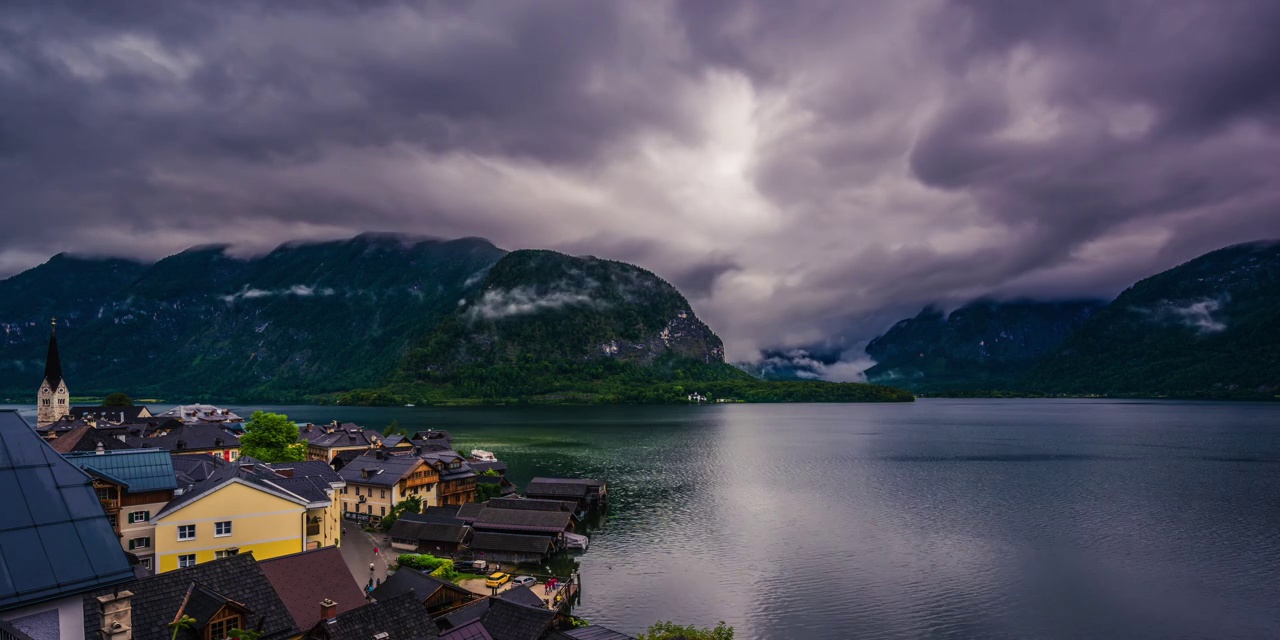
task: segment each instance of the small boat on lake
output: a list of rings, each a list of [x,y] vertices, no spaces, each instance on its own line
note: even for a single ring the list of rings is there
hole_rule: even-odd
[[[573,549],[586,550],[589,542],[588,536],[566,532],[563,535],[567,549]]]

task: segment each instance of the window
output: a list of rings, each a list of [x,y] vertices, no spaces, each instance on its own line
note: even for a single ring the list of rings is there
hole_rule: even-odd
[[[129,523],[139,523],[148,521],[150,518],[150,511],[134,511],[129,514]]]
[[[58,404],[61,405],[65,405],[66,403],[66,399],[64,398],[58,398]]]
[[[372,513],[372,505],[367,505],[367,513],[371,515]]]
[[[178,525],[178,541],[189,540],[194,540],[196,537],[196,529],[195,525]]]
[[[237,548],[230,548],[232,549],[220,550],[215,552],[215,559],[222,559],[238,555],[239,549]]]
[[[149,570],[152,569],[152,558],[149,557],[140,559],[140,565],[144,568]]]
[[[454,469],[456,469],[460,468],[461,464],[460,462],[455,461],[455,462],[450,463],[449,468]]]
[[[47,405],[51,405],[51,399],[47,398],[46,398],[42,400],[42,404]]]
[[[238,459],[239,455],[239,451],[237,450],[232,450],[230,453],[230,460],[234,460]]]
[[[143,549],[151,547],[151,541],[150,537],[140,537],[131,539],[130,538],[128,546],[130,551],[137,549]]]
[[[226,617],[221,618],[211,621],[207,627],[206,636],[206,640],[222,640],[228,637],[229,632],[234,629],[241,628],[242,624],[240,615],[235,614],[231,614]]]
[[[345,495],[346,493],[347,495],[347,489],[348,488],[344,487],[341,489],[341,493]]]
[[[223,521],[221,522],[215,522],[215,536],[218,537],[230,536],[232,533],[232,521]]]
[[[97,496],[100,501],[105,501],[110,500],[114,498],[112,489],[107,487],[96,487],[95,490]]]
[[[380,507],[381,511],[381,515],[384,516],[386,515],[386,508],[387,507],[384,506]]]
[[[178,564],[179,568],[185,568],[195,566],[196,562],[196,558],[195,554],[184,554],[178,556]]]
[[[383,489],[381,491],[380,497],[384,499],[386,498],[386,491],[387,490]]]

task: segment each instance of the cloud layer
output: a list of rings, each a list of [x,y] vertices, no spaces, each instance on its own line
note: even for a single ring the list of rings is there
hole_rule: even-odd
[[[16,1],[0,10],[0,274],[17,272],[61,251],[154,258],[196,244],[227,241],[254,252],[285,240],[345,237],[365,230],[486,237],[507,248],[545,247],[635,262],[674,282],[725,341],[730,359],[819,342],[852,346],[926,304],[990,295],[1110,296],[1136,279],[1225,244],[1280,235],[1280,79],[1280,4],[1267,0],[1023,2],[912,0],[887,3],[665,2],[283,3],[169,0],[123,4]]]

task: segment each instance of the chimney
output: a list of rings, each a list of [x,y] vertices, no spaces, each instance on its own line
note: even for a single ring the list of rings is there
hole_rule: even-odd
[[[99,608],[102,618],[102,626],[99,631],[101,640],[127,640],[132,637],[131,628],[131,602],[133,593],[127,590],[123,590],[96,598],[99,603]]]
[[[337,603],[327,598],[320,603],[321,611],[321,620],[332,620],[336,618],[336,609]]]

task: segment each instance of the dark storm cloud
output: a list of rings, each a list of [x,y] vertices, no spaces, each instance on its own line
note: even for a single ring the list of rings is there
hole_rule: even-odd
[[[807,356],[829,377],[851,378],[859,343],[927,303],[954,304],[980,295],[1108,296],[1140,277],[1228,243],[1280,235],[1280,37],[1280,4],[1268,1],[1194,2],[680,2],[268,3],[266,2],[6,3],[0,12],[0,273],[13,273],[62,250],[153,258],[197,243],[228,241],[255,252],[285,240],[341,237],[372,229],[446,236],[481,235],[509,248],[540,246],[637,262],[680,286],[738,359],[816,344]]]

